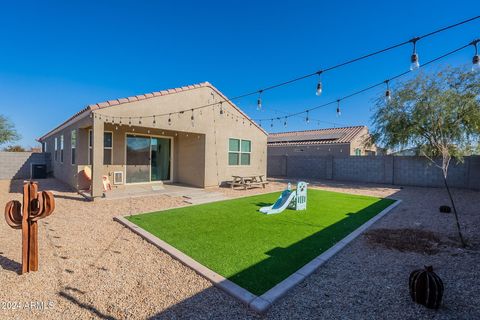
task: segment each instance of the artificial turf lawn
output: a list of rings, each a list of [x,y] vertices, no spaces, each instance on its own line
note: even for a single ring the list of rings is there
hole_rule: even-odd
[[[259,207],[273,204],[280,192],[259,195],[138,215],[129,217],[127,219],[178,249],[207,267],[253,293],[259,296],[326,250],[371,218],[394,202],[394,200],[308,189],[307,211],[297,211],[288,209],[279,214],[267,215],[258,212]]]

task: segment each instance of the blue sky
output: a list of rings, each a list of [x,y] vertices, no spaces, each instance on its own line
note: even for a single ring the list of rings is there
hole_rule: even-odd
[[[71,1],[3,1],[0,16],[0,111],[14,122],[22,136],[21,144],[25,146],[36,145],[35,139],[88,104],[102,101],[205,81],[209,81],[227,95],[231,97],[326,67],[413,37],[476,15],[478,4],[472,1],[418,1],[296,1],[191,1],[86,1],[75,4]],[[254,119],[278,116],[324,103],[385,79],[408,69],[411,48],[408,46],[322,75],[325,93],[320,97],[315,96],[316,78],[309,79],[263,94],[264,111],[256,111],[256,96],[243,99],[236,103]],[[341,103],[342,115],[337,118],[334,106],[310,113],[310,118],[347,125],[370,124],[372,100],[383,91],[379,88]],[[418,42],[419,59],[425,61],[480,37],[480,20]],[[269,123],[264,125],[268,131],[301,130],[331,126],[327,123],[311,122],[308,126],[300,117],[289,120],[287,128],[277,122],[272,130]],[[434,70],[446,64],[462,65],[471,63],[472,47],[426,69]]]

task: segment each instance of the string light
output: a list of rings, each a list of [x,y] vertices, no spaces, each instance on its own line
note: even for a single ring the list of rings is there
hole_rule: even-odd
[[[129,118],[129,127],[131,127],[131,118]]]
[[[171,112],[169,115],[168,121],[168,125],[171,125],[172,122],[171,117]]]
[[[341,115],[340,106],[340,99],[338,99],[337,102],[337,106],[336,111],[337,117]]]
[[[385,82],[386,86],[385,97],[385,102],[388,103],[390,102],[392,98],[391,97],[391,92],[389,86],[389,80],[386,80]]]
[[[154,114],[153,119],[153,125],[157,124],[156,123],[156,119]]]
[[[272,118],[270,127],[273,128],[274,124],[273,120]]]
[[[416,38],[393,45],[380,50],[363,55],[358,57],[321,70],[322,73],[336,69],[371,57],[394,49],[409,44],[413,44],[413,53],[411,57],[412,67],[415,69],[420,67],[419,59],[416,50],[416,45],[417,41],[452,28],[456,27],[480,18],[480,14],[469,19],[467,19],[449,26],[441,28]],[[239,99],[251,95],[258,94],[257,107],[262,108],[262,103],[261,96],[264,91],[271,90],[280,87],[314,76],[319,76],[319,72],[318,69],[315,73],[308,74],[286,81],[269,86],[256,91],[244,94],[228,99],[224,97],[224,102]],[[193,109],[201,109],[219,103],[214,100],[212,104],[199,106]],[[475,58],[471,61],[475,63],[473,67],[477,68],[477,62],[479,59]],[[185,110],[181,111],[175,112],[180,116]],[[465,47],[453,51],[449,54],[456,52]],[[478,52],[474,55],[478,57]],[[98,118],[95,114],[94,118]],[[346,96],[341,99],[347,98]],[[439,58],[447,56],[445,55]],[[162,114],[157,116],[163,116]],[[101,119],[100,115],[98,119]],[[300,113],[306,112],[304,111]]]
[[[310,123],[309,114],[309,110],[307,110],[306,113],[306,119],[305,120],[308,125]]]
[[[142,118],[141,116],[139,119],[139,125],[142,124],[142,120],[141,122]]]
[[[375,88],[382,85],[385,85],[385,81],[374,84],[344,96],[336,100],[331,101],[308,109],[310,111],[325,107],[330,106],[334,104],[339,104],[338,100],[342,100],[350,98]],[[421,67],[424,67],[462,50],[470,46],[472,43],[467,44],[450,51],[424,63],[423,63]],[[387,80],[391,81],[397,79],[404,76],[408,74],[413,71],[408,70],[408,71],[403,72],[392,77]],[[288,114],[287,117],[300,116],[308,110],[304,110]],[[269,120],[272,118],[266,118],[262,119],[255,119],[257,122],[261,120]]]
[[[194,126],[194,109],[191,109],[191,122],[193,128]]]
[[[260,90],[258,91],[259,93],[257,101],[257,110],[259,110],[259,112],[262,108],[262,94],[263,90]]]
[[[223,115],[224,114],[223,107],[223,102],[220,102],[220,115]]]
[[[284,127],[287,127],[287,116],[285,116],[284,125]]]
[[[472,71],[475,72],[480,72],[480,57],[478,53],[478,46],[477,46],[480,41],[480,39],[473,40],[471,44],[474,46],[475,50],[475,53],[472,59]]]
[[[411,56],[411,60],[410,69],[412,71],[417,69],[420,67],[419,58],[419,57],[416,51],[416,45],[417,41],[421,38],[417,37],[410,40],[412,42],[413,46],[413,51]]]
[[[318,71],[317,73],[319,77],[319,78],[316,89],[316,95],[319,96],[322,94],[323,86],[321,80],[321,75],[322,71]]]

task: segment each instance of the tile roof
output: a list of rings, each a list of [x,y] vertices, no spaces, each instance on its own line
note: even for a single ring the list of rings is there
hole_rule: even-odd
[[[122,98],[115,99],[97,103],[91,104],[87,106],[81,110],[41,137],[36,140],[40,141],[45,138],[68,123],[75,120],[76,118],[85,113],[113,106],[147,99],[162,96],[164,96],[181,92],[192,90],[199,88],[208,87],[214,91],[223,99],[227,101],[239,112],[245,117],[251,121],[258,128],[267,135],[266,131],[257,124],[247,115],[216,88],[210,83],[207,81],[201,83],[175,88],[158,91],[149,93]]]
[[[329,144],[349,143],[360,134],[363,129],[368,128],[365,126],[349,126],[351,127],[333,128],[299,131],[275,133],[269,134],[268,139],[268,145],[271,146],[298,145],[306,145]]]

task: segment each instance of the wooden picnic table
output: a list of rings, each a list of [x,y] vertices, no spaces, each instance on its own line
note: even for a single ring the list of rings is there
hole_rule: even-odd
[[[266,176],[262,175],[257,175],[239,176],[235,175],[234,174],[233,179],[230,183],[232,189],[237,186],[242,187],[243,187],[245,191],[247,188],[251,187],[262,186],[264,189],[268,182],[264,177]]]

